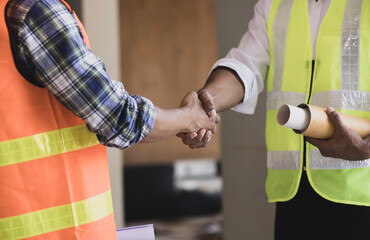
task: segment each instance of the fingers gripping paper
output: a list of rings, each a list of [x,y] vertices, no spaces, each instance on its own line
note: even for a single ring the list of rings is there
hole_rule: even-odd
[[[301,134],[305,136],[321,139],[325,139],[329,138],[333,135],[334,131],[334,127],[327,114],[325,109],[315,106],[305,104],[301,104],[296,107],[285,104],[280,107],[277,114],[277,121],[281,126],[285,126],[294,129],[292,130],[298,134]],[[342,113],[339,113],[344,125],[357,133],[363,138],[367,137],[370,133],[370,120],[365,119]]]

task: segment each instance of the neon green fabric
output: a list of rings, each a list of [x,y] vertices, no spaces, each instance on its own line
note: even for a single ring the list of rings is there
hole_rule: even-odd
[[[90,132],[84,123],[84,125],[75,126],[39,134],[22,138],[0,142],[0,167],[3,166],[19,163],[33,160],[59,154],[89,147],[99,144],[96,135]]]
[[[6,240],[11,239],[21,239],[59,230],[77,226],[96,221],[107,216],[113,212],[112,200],[111,195],[111,190],[88,199],[73,203],[50,208],[21,215],[0,219],[0,239]]]
[[[307,1],[285,1],[273,1],[267,26],[271,42],[270,57],[271,63],[268,74],[268,97],[268,102],[275,101],[280,102],[272,108],[267,107],[266,134],[267,151],[301,151],[303,148],[303,137],[294,133],[291,129],[284,128],[278,125],[276,121],[276,116],[278,108],[283,104],[297,105],[307,100],[310,85],[312,53],[308,17]],[[266,190],[269,202],[280,201],[286,201],[292,198],[296,193],[298,188],[300,172],[301,158],[297,156],[296,160],[296,169],[268,169],[268,176],[266,180]],[[280,56],[276,55],[280,46],[274,46],[275,41],[281,44],[282,40],[274,40],[279,37],[278,32],[283,32],[286,34],[285,49],[284,53],[278,53]],[[274,73],[282,62],[285,64],[279,67],[284,69],[280,77]],[[285,158],[272,158],[267,160],[273,162],[285,161]],[[288,18],[288,24],[280,26],[278,21],[285,21],[281,18]],[[296,93],[301,93],[301,97],[296,97]],[[269,97],[271,95],[275,95],[276,97]],[[275,83],[270,84],[271,80]],[[282,165],[276,163],[277,166]],[[286,96],[292,95],[292,97]]]
[[[315,169],[311,169],[308,177],[312,187],[318,193],[324,198],[334,202],[356,205],[370,206],[368,193],[370,192],[370,184],[368,181],[364,180],[364,176],[370,176],[370,168],[366,167],[366,168],[339,169],[321,170]]]
[[[370,206],[370,160],[354,162],[338,159],[324,158],[314,146],[304,142],[303,137],[295,134],[292,130],[276,125],[276,114],[278,106],[284,104],[296,105],[304,103],[325,107],[332,106],[338,111],[370,119],[370,22],[370,1],[354,0],[355,1],[338,0],[332,2],[321,24],[317,39],[315,69],[312,79],[312,89],[310,93],[312,69],[312,47],[310,34],[307,1],[293,0],[282,1],[275,0],[272,4],[267,25],[270,41],[270,59],[271,63],[268,74],[267,92],[268,96],[267,104],[266,141],[268,152],[268,176],[266,182],[266,191],[270,202],[291,200],[297,192],[302,168],[303,156],[306,156],[307,173],[311,184],[317,193],[334,202]],[[302,154],[290,154],[298,151]],[[293,156],[293,160],[287,158]]]
[[[266,191],[274,194],[273,197],[274,201],[287,201],[291,199],[290,195],[291,196],[294,195],[298,191],[299,183],[298,181],[292,181],[292,179],[298,179],[301,174],[301,170],[282,170],[268,169],[268,174],[266,182]],[[277,193],[276,189],[281,189]]]

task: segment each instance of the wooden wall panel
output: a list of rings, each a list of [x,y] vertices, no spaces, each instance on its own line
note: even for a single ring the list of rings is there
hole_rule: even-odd
[[[126,88],[130,93],[144,96],[152,100],[155,105],[168,108],[177,107],[183,97],[188,91],[197,90],[202,87],[208,75],[209,70],[217,59],[216,16],[216,0],[120,0],[121,28],[121,45],[122,79]],[[219,131],[212,139],[211,145],[204,149],[192,150],[182,144],[180,139],[173,137],[162,142],[151,144],[138,144],[124,151],[126,164],[140,164],[167,163],[178,159],[199,158],[219,158],[220,154],[219,145]]]

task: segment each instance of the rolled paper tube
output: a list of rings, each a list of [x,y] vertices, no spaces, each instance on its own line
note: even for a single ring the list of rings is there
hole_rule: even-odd
[[[306,130],[309,124],[310,120],[310,114],[309,110],[286,104],[280,107],[277,114],[277,119],[278,123],[282,126],[288,127],[293,129],[302,131]]]
[[[321,139],[327,139],[333,136],[334,131],[334,127],[331,121],[324,108],[319,107],[305,104],[301,104],[297,107],[305,110],[309,112],[309,123],[307,129],[300,129],[292,128],[295,133],[310,137]],[[342,113],[339,113],[344,125],[357,133],[363,138],[364,138],[370,135],[370,120],[346,114]],[[279,118],[279,111],[284,116],[280,116],[281,120],[287,117],[283,114],[286,112],[286,107],[283,105],[278,111],[278,122],[280,125]],[[292,114],[294,112],[289,112]]]

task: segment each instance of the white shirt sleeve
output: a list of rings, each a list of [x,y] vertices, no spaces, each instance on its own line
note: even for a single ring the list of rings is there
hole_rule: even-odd
[[[257,103],[258,95],[264,89],[264,80],[267,74],[269,63],[269,38],[267,30],[267,22],[271,6],[272,0],[259,0],[255,6],[253,19],[249,23],[248,30],[242,38],[237,48],[232,48],[225,57],[217,61],[213,66],[211,71],[219,66],[227,67],[233,69],[241,79],[245,89],[243,101],[232,108],[232,110],[242,113],[249,114],[253,114]]]

